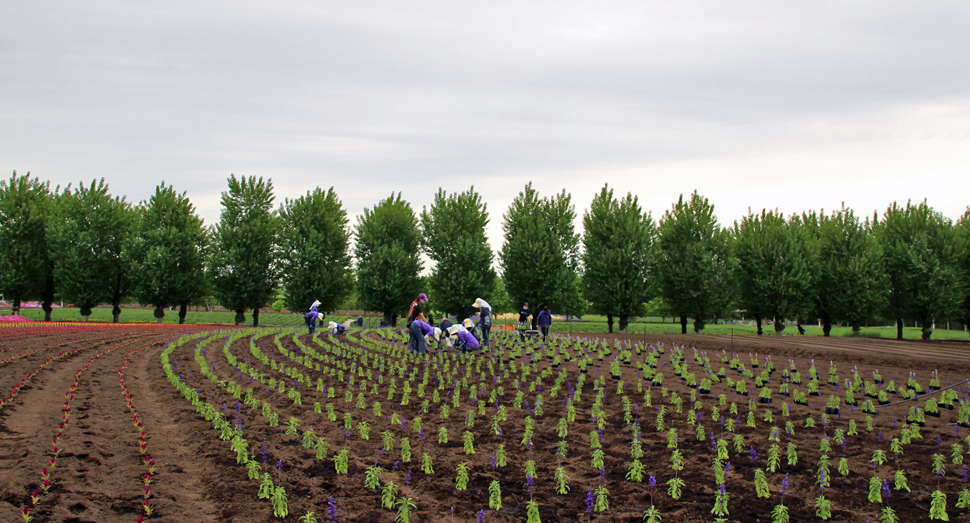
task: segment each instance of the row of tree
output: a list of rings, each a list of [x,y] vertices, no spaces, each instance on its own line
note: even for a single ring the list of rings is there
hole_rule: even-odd
[[[647,302],[658,303],[663,314],[679,318],[684,333],[691,318],[695,332],[702,332],[707,321],[739,312],[758,321],[773,320],[778,331],[786,319],[819,318],[827,335],[833,322],[846,322],[856,327],[877,316],[896,321],[901,336],[904,321],[919,322],[927,338],[935,320],[970,317],[970,210],[955,224],[925,204],[891,205],[884,214],[863,220],[845,207],[831,213],[811,212],[786,217],[775,211],[752,212],[731,227],[720,226],[709,201],[696,193],[679,199],[657,224],[631,193],[619,198],[605,185],[582,216],[583,234],[575,232],[576,210],[566,191],[544,198],[528,183],[503,214],[503,245],[498,254],[499,278],[485,233],[489,221],[488,208],[474,188],[452,195],[439,190],[430,206],[418,213],[397,193],[364,210],[353,228],[335,191],[316,189],[276,207],[271,180],[230,176],[219,223],[207,228],[186,196],[163,182],[152,197],[135,205],[109,193],[103,180],[62,189],[15,172],[9,181],[0,181],[0,292],[18,308],[21,300],[41,299],[48,320],[55,297],[76,304],[85,318],[97,304],[113,303],[115,322],[128,298],[154,307],[159,319],[167,307],[177,306],[183,322],[188,305],[211,293],[243,323],[245,310],[253,310],[253,323],[258,326],[259,312],[281,292],[286,308],[300,312],[319,299],[323,310],[334,311],[355,294],[359,307],[382,312],[391,325],[420,291],[428,292],[435,310],[462,316],[471,313],[474,299],[548,306],[558,312],[579,316],[591,307],[624,330],[632,318],[644,315]],[[428,278],[421,278],[423,253],[435,263]]]

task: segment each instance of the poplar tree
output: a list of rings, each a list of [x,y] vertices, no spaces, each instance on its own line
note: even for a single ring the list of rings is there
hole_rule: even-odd
[[[113,321],[118,323],[121,313],[120,304],[129,295],[131,287],[131,272],[126,253],[135,221],[135,216],[130,206],[123,197],[114,197],[109,194],[109,188],[103,178],[86,186],[82,183],[74,190],[66,188],[59,199],[60,217],[53,229],[54,235],[55,278],[58,283],[58,291],[65,301],[72,302],[79,308],[83,321],[87,321],[93,307],[105,303],[113,304]]]
[[[467,317],[474,310],[472,304],[478,296],[490,300],[496,285],[496,273],[491,267],[494,257],[484,231],[489,222],[487,206],[472,186],[467,192],[446,194],[440,187],[429,209],[423,209],[420,218],[423,251],[436,264],[429,280],[430,298],[436,310],[457,314],[459,318]]]
[[[0,268],[0,293],[12,303],[12,314],[18,315],[23,301],[43,297],[46,320],[50,321],[50,311],[53,292],[43,293],[53,281],[51,258],[49,254],[49,226],[53,210],[53,198],[48,183],[43,183],[37,178],[31,178],[29,173],[18,177],[15,170],[9,181],[0,179]]]
[[[762,318],[773,319],[776,334],[782,336],[785,318],[797,318],[809,311],[813,304],[816,267],[815,255],[811,247],[807,229],[799,217],[793,216],[788,222],[779,212],[763,210],[760,215],[749,213],[740,224],[735,223],[735,255],[738,263],[737,280],[740,291],[740,305],[756,317],[761,335],[760,322]]]
[[[282,283],[284,290],[284,305],[291,311],[306,311],[315,300],[322,302],[318,309],[322,312],[334,311],[352,294],[354,282],[349,247],[350,234],[347,213],[332,187],[325,192],[319,187],[294,200],[286,199],[278,211],[282,225],[280,239]]]
[[[222,193],[221,201],[223,208],[220,220],[212,232],[213,244],[208,268],[216,297],[223,306],[236,312],[236,325],[245,322],[245,309],[253,309],[253,326],[258,326],[259,310],[270,302],[279,283],[276,245],[278,230],[278,220],[272,210],[274,198],[272,181],[253,176],[236,178],[233,173],[228,180],[228,191]]]
[[[626,333],[629,318],[645,314],[645,302],[652,298],[650,280],[652,250],[656,235],[656,227],[650,215],[643,212],[636,197],[629,193],[622,199],[615,198],[612,189],[605,185],[594,198],[588,211],[583,215],[583,282],[585,286],[586,296],[599,311],[607,316],[608,331],[612,333],[614,318],[619,318],[619,330]]]
[[[904,208],[895,202],[885,211],[882,222],[875,229],[884,253],[886,270],[889,283],[887,314],[896,320],[897,330],[897,339],[902,339],[904,320],[915,321],[922,328],[921,338],[930,339],[934,321],[955,314],[964,299],[964,286],[959,265],[960,251],[960,241],[950,220],[931,208],[925,200],[915,206],[909,201]]]
[[[958,262],[959,267],[962,278],[962,284],[963,296],[961,302],[960,317],[964,325],[970,325],[970,206],[955,225],[955,230],[959,239]]]
[[[179,305],[179,323],[184,324],[188,304],[206,294],[205,260],[208,237],[202,221],[184,192],[180,194],[172,187],[162,182],[151,197],[137,208],[136,236],[132,242],[130,253],[135,296],[140,303],[154,306],[154,316],[159,323],[164,317],[164,308]]]
[[[732,272],[734,262],[731,256],[731,233],[719,225],[714,214],[714,207],[695,191],[687,202],[681,194],[678,201],[664,214],[659,225],[656,262],[657,282],[665,310],[680,318],[682,333],[687,333],[687,317],[693,317],[695,332],[702,333],[707,319],[724,313],[733,297]]]
[[[383,312],[385,324],[396,325],[398,315],[405,314],[411,302],[421,290],[421,280],[419,276],[422,266],[419,256],[420,241],[417,218],[410,204],[402,199],[400,193],[392,195],[381,201],[371,209],[365,208],[357,223],[356,230],[355,258],[357,265],[357,287],[358,299],[364,309]]]
[[[579,238],[574,230],[575,210],[571,202],[571,196],[564,191],[551,198],[540,198],[530,182],[517,196],[510,205],[503,217],[504,243],[499,255],[506,290],[516,307],[527,301],[532,309],[532,327],[536,328],[538,306],[544,306],[574,315],[582,302],[579,287],[580,281],[577,275]]]
[[[818,256],[817,303],[824,335],[829,337],[833,320],[845,320],[857,333],[865,320],[876,315],[885,306],[886,280],[882,251],[872,232],[872,222],[863,223],[852,211],[844,206],[828,215],[819,214],[815,231],[817,239]]]

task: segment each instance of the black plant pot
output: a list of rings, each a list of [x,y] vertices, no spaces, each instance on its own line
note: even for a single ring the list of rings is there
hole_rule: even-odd
[[[886,405],[890,403],[891,402],[888,400],[883,401],[881,400],[877,402],[879,403],[877,404],[882,405]]]
[[[620,379],[620,375],[619,375],[613,374],[615,375],[611,375],[612,379],[614,380],[618,380]]]
[[[810,397],[811,396],[815,396],[817,397],[821,395],[820,392],[809,392]]]
[[[701,394],[710,394],[710,389],[704,389],[698,388],[698,393]]]
[[[954,409],[954,405],[952,404],[940,404],[939,406],[943,408],[945,408],[949,410],[953,410]]]
[[[769,398],[759,398],[758,401],[763,404],[769,404],[771,403],[771,399]]]
[[[846,405],[855,406],[859,405],[858,404],[858,401],[854,401],[850,402],[847,400],[845,402]]]
[[[938,418],[941,416],[941,413],[937,411],[938,412],[924,412],[924,413],[926,416],[930,416]]]
[[[836,415],[840,414],[840,408],[836,408],[826,407],[826,414],[831,415]]]

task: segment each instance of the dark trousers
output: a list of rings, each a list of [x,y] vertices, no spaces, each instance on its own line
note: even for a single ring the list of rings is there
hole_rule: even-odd
[[[545,340],[546,340],[548,336],[550,328],[549,326],[540,326],[540,330],[544,341]]]

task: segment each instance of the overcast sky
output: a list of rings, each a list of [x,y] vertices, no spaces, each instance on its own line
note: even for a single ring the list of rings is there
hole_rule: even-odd
[[[0,2],[0,171],[30,172],[57,185],[104,177],[114,192],[140,202],[163,180],[187,192],[208,224],[219,220],[219,197],[230,173],[271,177],[280,203],[317,186],[335,188],[352,217],[397,190],[420,212],[440,186],[451,193],[474,185],[487,201],[492,221],[488,233],[496,250],[501,244],[501,214],[530,179],[543,195],[570,191],[579,216],[606,181],[620,193],[633,192],[657,220],[681,194],[697,190],[711,200],[722,223],[731,224],[750,209],[777,208],[785,213],[837,208],[843,201],[862,215],[884,210],[891,201],[922,200],[956,220],[970,202],[970,1],[711,2],[405,2],[88,2]]]

